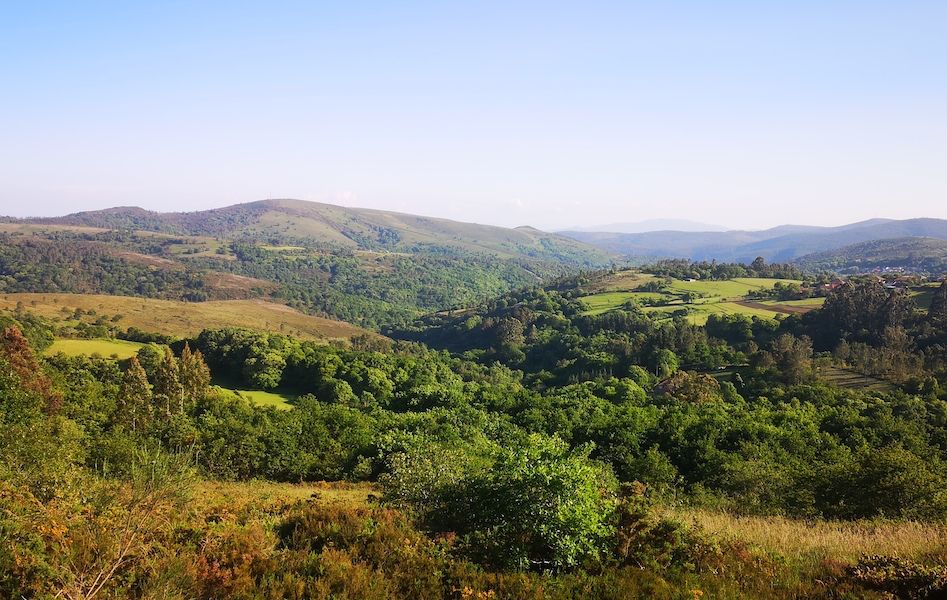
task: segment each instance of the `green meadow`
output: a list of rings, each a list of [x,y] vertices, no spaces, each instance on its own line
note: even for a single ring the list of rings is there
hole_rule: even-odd
[[[665,313],[670,315],[677,311],[687,310],[687,319],[694,324],[701,325],[705,324],[711,314],[741,314],[772,319],[777,317],[778,312],[745,306],[731,302],[722,302],[718,301],[689,304],[673,304],[668,306],[648,307],[643,307],[643,312],[654,313]]]
[[[96,339],[57,339],[45,352],[51,355],[62,353],[68,356],[93,355],[99,355],[105,357],[115,356],[120,359],[127,359],[134,355],[144,344],[131,341],[112,339],[94,338]]]
[[[685,293],[689,292],[696,293],[708,298],[721,298],[728,299],[741,298],[751,291],[767,289],[772,289],[776,283],[801,284],[798,280],[789,280],[757,278],[738,278],[729,280],[717,281],[709,281],[705,280],[691,281],[675,280],[669,288],[672,293]]]
[[[764,318],[774,318],[781,313],[790,312],[785,308],[798,307],[800,313],[807,308],[814,308],[821,304],[822,299],[782,302],[771,301],[759,302],[754,306],[745,306],[734,302],[743,300],[748,293],[759,290],[772,289],[777,283],[800,284],[798,280],[758,278],[737,278],[721,281],[699,280],[695,281],[675,280],[662,292],[619,291],[608,281],[598,283],[598,289],[609,290],[584,296],[581,300],[587,308],[584,314],[597,315],[618,308],[631,299],[643,304],[650,302],[663,302],[662,306],[643,306],[644,312],[673,314],[678,311],[686,311],[688,320],[696,324],[704,324],[710,314],[742,314]],[[699,297],[686,304],[682,297],[687,294],[693,294]],[[646,281],[654,276],[646,276],[638,281]]]
[[[281,393],[277,391],[267,391],[243,389],[222,388],[218,387],[219,391],[228,392],[247,400],[254,405],[266,407],[274,407],[280,410],[292,410],[292,401],[296,399],[294,394]]]

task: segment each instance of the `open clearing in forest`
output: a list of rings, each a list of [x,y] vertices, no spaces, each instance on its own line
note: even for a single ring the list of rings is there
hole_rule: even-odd
[[[601,291],[579,298],[587,307],[585,314],[598,315],[620,307],[630,300],[640,304],[645,312],[671,315],[680,312],[686,315],[689,321],[696,324],[704,324],[710,314],[741,314],[763,318],[775,318],[781,314],[804,313],[821,305],[823,299],[817,298],[795,301],[748,301],[745,296],[751,292],[773,288],[778,283],[800,285],[798,280],[759,278],[738,278],[720,281],[700,280],[691,281],[674,279],[665,290],[657,292],[633,291],[639,286],[648,281],[663,279],[648,274],[620,272],[602,281],[595,282],[588,288]],[[695,296],[685,303],[685,295]]]
[[[99,355],[103,357],[110,357],[114,356],[120,359],[127,359],[134,355],[144,344],[125,340],[107,339],[57,339],[45,352],[48,356],[62,353],[68,356],[93,355]]]
[[[819,377],[837,387],[883,392],[890,392],[894,390],[896,386],[887,381],[867,375],[848,369],[832,366],[820,367]]]
[[[13,309],[21,302],[23,308],[49,318],[67,319],[78,308],[84,312],[95,311],[96,315],[106,317],[112,325],[122,328],[135,327],[148,332],[163,334],[181,338],[193,336],[205,329],[240,327],[262,331],[283,333],[310,340],[347,339],[368,331],[345,322],[307,315],[285,305],[259,300],[235,300],[196,302],[186,302],[122,296],[46,293],[11,293],[0,295],[0,309]]]
[[[246,400],[255,405],[265,407],[269,406],[274,407],[280,410],[290,410],[294,407],[292,403],[296,398],[295,394],[285,393],[278,390],[268,391],[245,389],[239,389],[225,385],[221,386],[215,386],[224,393],[229,392]]]

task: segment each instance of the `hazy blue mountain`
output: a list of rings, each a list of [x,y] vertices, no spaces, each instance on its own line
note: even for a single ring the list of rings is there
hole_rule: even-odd
[[[623,222],[587,227],[573,227],[570,231],[585,232],[641,233],[659,231],[716,232],[728,231],[726,227],[682,219],[650,219],[636,222]]]
[[[921,218],[904,220],[875,219],[834,227],[787,225],[759,231],[702,232],[660,231],[634,234],[570,231],[561,233],[570,237],[631,258],[653,258],[664,257],[747,262],[760,255],[769,261],[787,261],[809,254],[875,240],[916,237],[947,239],[947,220]]]

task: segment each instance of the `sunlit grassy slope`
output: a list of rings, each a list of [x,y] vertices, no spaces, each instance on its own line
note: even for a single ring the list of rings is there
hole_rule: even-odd
[[[289,410],[293,408],[292,402],[295,398],[295,395],[278,391],[268,391],[245,389],[239,389],[225,385],[217,388],[219,392],[226,393],[228,392],[245,399],[251,403],[258,406],[267,406],[274,407],[280,410]]]
[[[672,314],[678,311],[686,311],[688,320],[697,324],[705,323],[710,314],[742,314],[764,318],[775,318],[782,313],[789,312],[788,307],[795,307],[796,312],[817,307],[822,299],[787,303],[775,302],[755,303],[751,306],[739,304],[749,292],[773,288],[777,283],[800,284],[795,280],[756,278],[738,278],[721,281],[699,280],[695,281],[675,280],[662,292],[634,291],[646,282],[655,279],[654,275],[624,271],[609,276],[602,281],[595,282],[591,289],[596,292],[580,298],[587,307],[586,314],[593,315],[600,314],[619,307],[631,299],[642,304],[650,302],[663,302],[664,306],[644,306],[645,312]],[[698,297],[686,304],[682,301],[685,294],[693,294]]]
[[[132,341],[109,339],[57,339],[45,352],[50,355],[60,353],[70,356],[89,355],[99,355],[105,357],[115,356],[121,359],[126,359],[137,353],[142,344]]]
[[[679,310],[687,310],[687,317],[690,322],[700,325],[704,325],[711,314],[741,314],[763,318],[777,318],[780,312],[745,306],[732,302],[722,302],[718,301],[689,304],[684,304],[656,307],[643,307],[644,312],[665,313],[669,315]]]
[[[47,317],[66,317],[77,308],[109,317],[122,316],[114,324],[122,328],[136,327],[145,331],[181,337],[192,336],[204,329],[239,327],[289,334],[304,339],[347,339],[367,331],[348,323],[304,314],[284,305],[258,300],[235,300],[192,303],[121,296],[41,293],[0,294],[0,309],[11,309],[21,302],[24,308]]]

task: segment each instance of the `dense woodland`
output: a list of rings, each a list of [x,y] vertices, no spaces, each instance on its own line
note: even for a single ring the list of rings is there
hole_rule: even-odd
[[[776,278],[783,279],[803,279],[806,275],[800,267],[792,264],[777,263],[769,264],[761,256],[749,264],[711,261],[691,261],[682,259],[672,260],[661,260],[642,267],[645,271],[658,275],[683,279],[723,280],[740,277]]]

